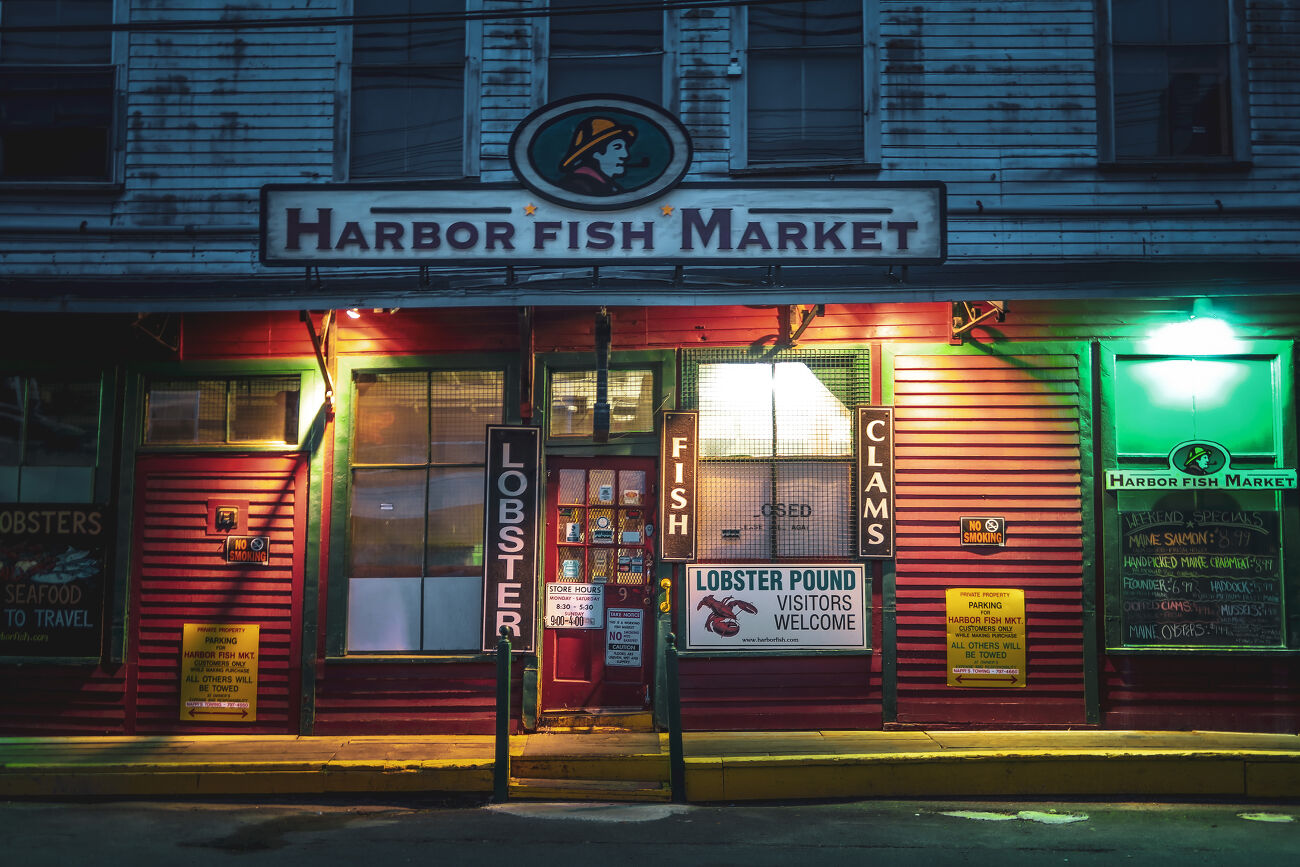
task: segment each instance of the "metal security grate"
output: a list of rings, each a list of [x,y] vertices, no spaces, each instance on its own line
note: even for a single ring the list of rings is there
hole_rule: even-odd
[[[699,556],[708,560],[746,560],[843,558],[853,554],[854,464],[854,406],[869,402],[869,367],[867,351],[783,351],[760,358],[738,349],[688,352],[683,361],[683,404],[700,412],[699,523]]]

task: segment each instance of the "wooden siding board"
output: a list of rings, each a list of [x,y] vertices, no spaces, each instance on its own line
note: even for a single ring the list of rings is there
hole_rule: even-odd
[[[1064,725],[1084,722],[1081,516],[1078,361],[1074,355],[1025,352],[928,354],[901,349],[893,358],[896,424],[897,546],[895,588],[898,724],[996,726]],[[966,586],[1013,587],[1026,591],[1027,686],[1013,690],[959,689],[946,686],[945,588]],[[980,553],[957,545],[958,518],[972,514],[997,514],[1008,521],[1007,547]],[[1047,463],[1035,458],[1046,435],[1059,460]],[[1016,484],[1008,484],[990,469],[1016,474]],[[1038,433],[1059,426],[1059,434]],[[944,484],[917,483],[932,478]]]

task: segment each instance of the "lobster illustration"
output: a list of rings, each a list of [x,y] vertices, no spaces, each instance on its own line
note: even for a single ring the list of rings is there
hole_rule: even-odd
[[[699,601],[696,610],[707,607],[712,613],[706,618],[705,629],[726,637],[735,636],[741,630],[737,620],[738,610],[753,614],[758,613],[758,609],[751,603],[728,596],[719,601],[710,594]]]

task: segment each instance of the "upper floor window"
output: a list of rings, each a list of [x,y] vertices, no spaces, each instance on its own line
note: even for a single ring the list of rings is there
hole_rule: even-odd
[[[864,35],[864,0],[806,0],[737,9],[740,26],[732,26],[734,59],[729,73],[737,88],[733,105],[744,106],[745,111],[732,111],[736,124],[733,147],[740,167],[770,165],[837,165],[859,163],[873,159],[867,124],[873,67]]]
[[[466,143],[466,93],[472,93],[468,26],[464,16],[467,0],[355,0],[354,12],[361,20],[353,28],[349,158],[350,178],[460,177],[472,173]],[[367,16],[396,16],[378,21],[365,20]]]
[[[0,21],[6,28],[0,35],[0,181],[27,182],[71,181],[102,182],[113,180],[114,150],[115,69],[112,63],[112,33],[87,27],[112,24],[114,0],[1,0]],[[14,32],[7,28],[47,27],[52,29]]]
[[[547,42],[547,101],[594,92],[638,97],[659,105],[664,104],[665,46],[665,16],[663,11],[638,5],[634,11],[624,11],[615,6],[602,6],[586,0],[550,0],[549,35]]]
[[[1240,155],[1244,141],[1244,93],[1235,73],[1237,25],[1230,0],[1109,0],[1107,64],[1103,63],[1103,79],[1110,83],[1103,93],[1103,110],[1109,110],[1110,127],[1103,126],[1103,156],[1121,162],[1220,160]]]

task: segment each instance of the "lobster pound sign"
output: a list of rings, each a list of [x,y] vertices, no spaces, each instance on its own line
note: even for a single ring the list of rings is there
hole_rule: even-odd
[[[740,631],[737,610],[757,615],[758,609],[751,603],[728,596],[719,601],[710,594],[699,601],[696,610],[707,607],[711,612],[705,622],[705,629],[725,637],[735,636]]]

